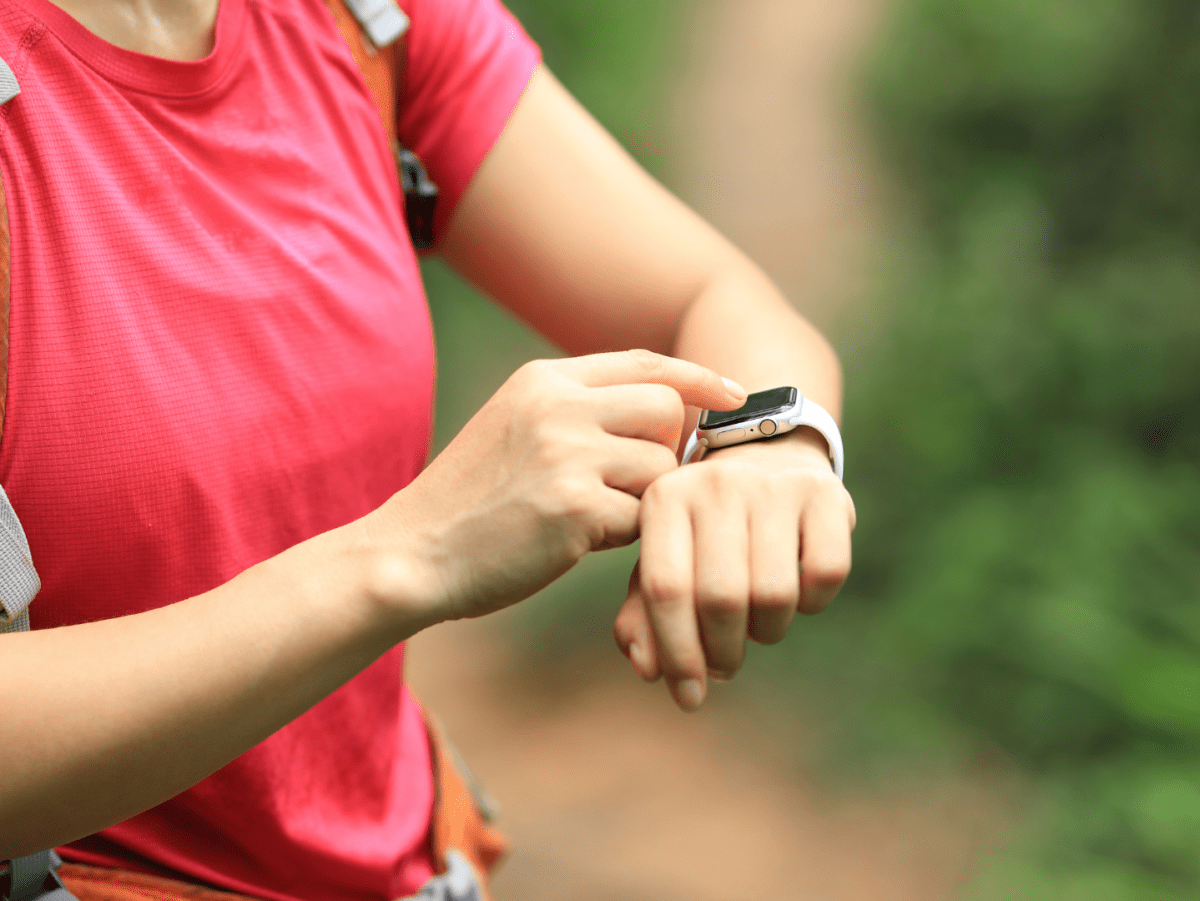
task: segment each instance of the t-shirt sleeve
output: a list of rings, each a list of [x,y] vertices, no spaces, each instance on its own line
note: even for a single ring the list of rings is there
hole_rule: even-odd
[[[541,58],[539,48],[498,0],[408,0],[402,5],[412,21],[408,36],[408,58],[403,99],[398,120],[398,139],[421,158],[440,193],[434,221],[435,237],[439,237],[468,184],[509,119]]]

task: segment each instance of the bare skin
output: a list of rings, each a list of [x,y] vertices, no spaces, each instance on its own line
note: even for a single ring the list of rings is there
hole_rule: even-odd
[[[181,61],[198,61],[211,53],[215,42],[215,28],[218,0],[50,0],[94,34],[121,48],[143,54]]]
[[[485,614],[520,601],[562,574],[586,553],[643,538],[641,559],[616,625],[617,640],[644,678],[664,676],[679,706],[694,711],[704,699],[707,672],[731,677],[741,664],[747,637],[767,643],[781,638],[796,610],[815,611],[827,605],[849,570],[853,504],[830,470],[824,440],[809,430],[716,453],[680,470],[675,456],[686,418],[698,408],[733,409],[746,395],[722,374],[755,390],[789,383],[837,414],[841,376],[832,350],[747,259],[643,172],[546,72],[540,69],[452,218],[440,247],[450,264],[578,358],[533,363],[516,372],[424,473],[372,515],[296,546],[206,594],[158,610],[102,622],[0,637],[7,678],[8,751],[0,784],[0,860],[71,841],[154,806],[210,774],[322,699],[395,644],[438,621]],[[211,52],[217,6],[206,0],[61,0],[60,5],[98,35],[128,49],[186,61]]]

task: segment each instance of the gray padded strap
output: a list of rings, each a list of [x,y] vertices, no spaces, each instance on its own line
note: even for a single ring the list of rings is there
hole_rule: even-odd
[[[25,609],[40,588],[40,581],[33,567],[26,538],[15,513],[2,488],[0,488],[0,633],[28,630],[28,619]],[[0,106],[21,92],[16,77],[7,63],[0,58]]]
[[[78,901],[63,885],[56,872],[62,861],[55,851],[51,850],[18,858],[10,862],[10,881],[8,893],[5,897],[5,901]]]
[[[447,856],[448,870],[426,883],[417,894],[403,901],[484,901],[484,895],[473,868],[467,859],[456,849],[448,849]]]
[[[345,0],[346,5],[374,45],[380,48],[390,45],[406,32],[410,23],[406,14],[400,9],[395,0]]]
[[[55,872],[63,860],[51,850],[15,859],[10,862],[11,883],[8,893],[3,896],[3,901],[78,901],[65,887]],[[402,901],[484,901],[484,895],[474,868],[462,853],[452,848],[447,851],[447,871],[434,877],[421,888],[418,893]]]
[[[45,851],[11,860],[9,898],[17,901],[33,895],[43,884],[50,871],[52,862],[51,857],[53,851]]]
[[[0,633],[5,632],[23,631],[28,629],[28,617],[26,609],[40,589],[41,583],[33,564],[27,539],[15,512],[2,487],[0,487]]]
[[[3,59],[0,59],[0,105],[6,103],[18,94],[20,91],[19,85],[15,76],[11,69]]]

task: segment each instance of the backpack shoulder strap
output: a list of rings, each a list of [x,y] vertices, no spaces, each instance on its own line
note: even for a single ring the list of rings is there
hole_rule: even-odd
[[[393,0],[324,0],[332,14],[370,90],[390,141],[396,141],[396,118],[400,103],[407,61],[407,43],[405,38],[410,21]]]
[[[381,117],[398,166],[405,197],[405,211],[408,228],[414,247],[421,249],[431,247],[434,241],[433,220],[438,191],[417,156],[401,146],[396,131],[397,116],[402,103],[407,71],[407,36],[409,20],[394,0],[325,0],[367,84]]]
[[[32,562],[29,546],[23,529],[2,487],[0,487],[0,633],[28,630],[27,606],[39,590],[41,584]],[[5,189],[0,179],[0,437],[3,433],[8,364],[10,295],[10,235]],[[21,93],[14,72],[4,60],[0,58],[0,107]]]

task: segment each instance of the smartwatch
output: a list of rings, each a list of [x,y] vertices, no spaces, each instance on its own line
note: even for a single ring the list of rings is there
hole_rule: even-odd
[[[844,451],[839,429],[830,413],[814,402],[805,398],[793,387],[780,387],[750,394],[742,407],[731,411],[703,410],[697,428],[686,442],[681,465],[691,462],[698,452],[781,435],[800,426],[812,427],[824,436],[829,445],[831,465],[840,480],[844,475]]]

